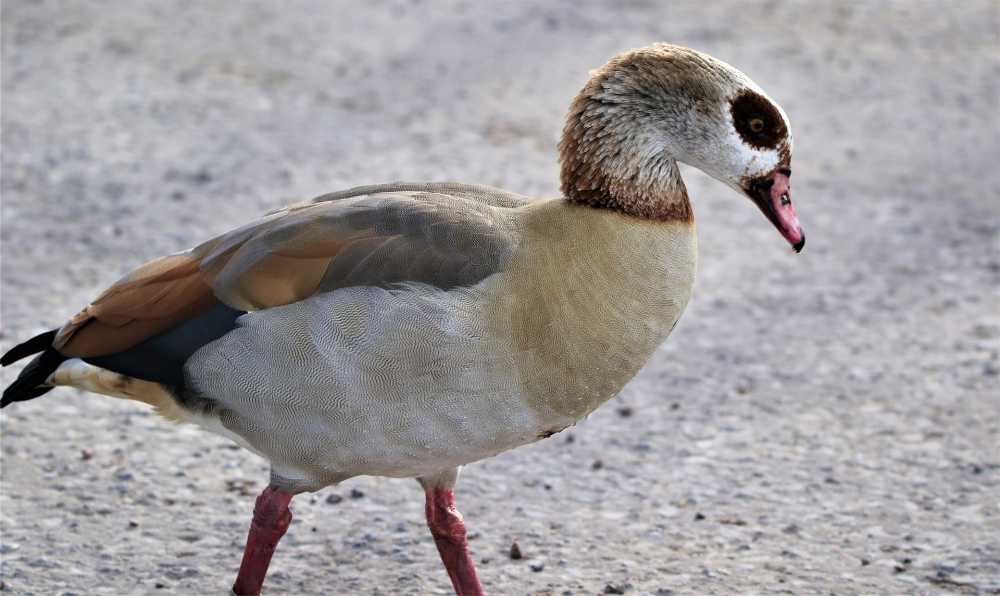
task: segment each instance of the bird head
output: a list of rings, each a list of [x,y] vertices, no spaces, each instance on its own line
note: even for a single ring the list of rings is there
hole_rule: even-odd
[[[677,196],[687,197],[675,165],[677,161],[696,167],[750,198],[798,252],[804,244],[804,235],[792,205],[790,184],[792,137],[785,111],[745,74],[718,59],[690,49],[663,43],[621,53],[595,72],[571,105],[560,146],[563,192],[569,198],[591,203],[606,200],[615,206],[641,215],[662,212],[662,204]]]

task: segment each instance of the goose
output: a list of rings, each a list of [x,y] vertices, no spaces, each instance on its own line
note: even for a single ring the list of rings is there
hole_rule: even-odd
[[[668,336],[692,296],[697,250],[693,212],[677,163],[696,167],[748,197],[798,253],[806,241],[790,198],[791,131],[784,110],[747,76],[726,63],[692,49],[661,43],[619,54],[594,73],[570,105],[559,146],[561,197],[537,199],[490,187],[453,183],[396,183],[352,188],[286,207],[190,249],[146,263],[113,284],[64,324],[8,350],[0,364],[34,356],[3,394],[2,406],[39,397],[61,385],[148,404],[169,421],[194,423],[232,440],[270,462],[270,481],[256,501],[243,556],[232,591],[237,595],[259,594],[273,553],[292,519],[289,504],[295,495],[328,487],[359,475],[416,478],[424,489],[427,524],[457,595],[483,595],[454,495],[459,467],[550,436],[576,423],[621,391]]]

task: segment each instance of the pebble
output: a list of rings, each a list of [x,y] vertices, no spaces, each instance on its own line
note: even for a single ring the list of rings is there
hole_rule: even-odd
[[[510,559],[515,560],[522,560],[523,556],[521,549],[517,541],[513,541],[510,547],[509,551],[509,555]]]

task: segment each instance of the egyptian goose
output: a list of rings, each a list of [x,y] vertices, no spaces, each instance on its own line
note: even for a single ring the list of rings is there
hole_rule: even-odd
[[[460,466],[551,436],[583,418],[622,389],[667,337],[691,297],[696,261],[695,226],[678,161],[698,168],[749,197],[798,252],[805,239],[790,201],[791,136],[785,112],[745,75],[715,58],[686,48],[659,44],[620,54],[594,73],[571,104],[560,144],[562,198],[532,199],[494,188],[451,183],[401,183],[353,188],[287,207],[187,251],[148,262],[114,284],[61,327],[16,346],[2,357],[3,366],[37,353],[3,394],[2,406],[40,396],[59,385],[148,403],[169,420],[194,423],[231,439],[271,462],[270,484],[258,498],[234,593],[259,594],[273,551],[292,519],[288,504],[296,493],[315,491],[360,474],[417,478],[426,492],[426,519],[457,594],[483,594],[452,492]]]

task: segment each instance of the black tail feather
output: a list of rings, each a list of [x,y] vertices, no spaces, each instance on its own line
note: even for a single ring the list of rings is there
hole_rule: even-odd
[[[0,366],[6,366],[14,362],[36,353],[41,352],[51,347],[56,334],[58,330],[51,330],[51,331],[43,333],[15,346],[3,355],[0,359]]]
[[[0,409],[14,402],[29,400],[38,397],[51,390],[54,387],[44,385],[46,380],[66,358],[51,346],[56,331],[53,330],[35,337],[15,347],[9,351],[0,359],[0,363],[4,366],[35,353],[42,352],[25,366],[15,381],[4,391],[0,404]]]

